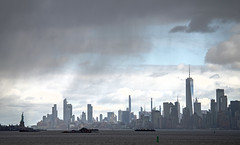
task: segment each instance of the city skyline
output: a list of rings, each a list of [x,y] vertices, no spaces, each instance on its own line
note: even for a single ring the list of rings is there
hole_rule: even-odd
[[[86,118],[86,114],[82,111],[82,115],[78,116],[72,114],[67,120],[64,114],[63,121],[58,117],[56,103],[52,109],[52,114],[48,114],[33,127],[39,129],[75,129],[81,127],[88,127],[92,128],[93,126],[98,127],[102,129],[137,129],[141,128],[146,129],[152,128],[155,129],[169,128],[176,129],[207,129],[211,128],[230,129],[239,129],[240,125],[238,122],[240,114],[240,101],[237,100],[235,101],[230,100],[231,104],[227,104],[227,97],[224,93],[224,89],[216,89],[216,100],[211,98],[211,107],[207,110],[201,110],[201,104],[196,98],[194,102],[194,111],[191,115],[189,105],[183,108],[181,113],[180,105],[178,99],[174,102],[163,102],[163,110],[161,110],[161,106],[152,108],[153,101],[151,97],[151,111],[144,110],[141,106],[139,112],[139,116],[130,111],[131,105],[131,98],[129,94],[128,99],[129,97],[128,103],[129,107],[124,110],[119,109],[117,115],[112,111],[108,111],[106,117],[101,114],[99,115],[100,121],[97,117],[93,117],[93,107],[91,104],[87,104],[87,121]],[[67,100],[65,98],[63,101],[63,106],[72,106],[71,104],[67,104]],[[63,112],[66,112],[66,107],[64,107]],[[188,98],[186,96],[186,101]],[[186,82],[186,84],[190,82]]]
[[[129,101],[127,96],[131,95],[131,110],[137,114],[141,106],[149,111],[151,98],[153,99],[153,107],[158,107],[164,102],[175,102],[178,98],[181,110],[186,106],[186,80],[188,76],[188,65],[191,64],[191,76],[194,80],[194,97],[191,104],[197,98],[202,110],[210,109],[212,99],[216,99],[216,89],[223,89],[228,98],[220,97],[220,101],[229,104],[229,100],[239,100],[240,90],[240,48],[240,12],[238,7],[240,2],[231,0],[227,1],[214,0],[210,1],[172,0],[168,1],[142,0],[125,1],[111,0],[92,1],[72,0],[67,1],[51,0],[32,1],[24,0],[0,0],[0,109],[0,124],[19,124],[19,112],[25,112],[25,125],[31,125],[40,120],[42,115],[50,113],[49,107],[55,104],[59,107],[58,117],[63,119],[63,104],[62,100],[66,98],[74,108],[72,113],[78,116],[87,110],[87,104],[93,104],[93,118],[102,113],[105,117],[105,112],[116,112],[120,109],[125,110],[129,107]]]
[[[135,115],[139,111],[139,107],[145,107],[143,108],[147,111],[150,111],[151,109],[151,100],[152,98],[149,97],[147,101],[143,101],[144,103],[140,106],[133,108]],[[164,102],[174,102],[179,99],[179,95],[175,96],[177,97],[174,96],[168,100],[166,99],[165,101],[159,102],[160,101],[156,102],[158,99],[157,97],[153,99],[156,99],[156,100],[153,100],[154,106],[153,104],[153,108],[155,107],[162,106]],[[125,106],[122,108],[118,108],[124,110],[125,108],[128,109],[129,105],[129,101],[132,100],[131,97],[133,95],[127,95],[126,94],[125,99],[126,101],[124,105],[122,104],[120,105]],[[183,95],[182,97],[180,96],[181,101],[180,102],[180,111],[182,114],[182,110],[185,106],[184,102],[186,101],[186,96]],[[100,116],[98,115],[103,114],[104,118],[108,112],[102,111],[100,113],[96,110],[94,110],[96,115],[93,116],[94,118]],[[214,96],[211,98],[209,98],[209,102],[212,98],[213,99],[217,100],[216,99],[218,95],[217,94],[218,91],[217,90],[224,90],[222,89],[217,88],[216,91],[214,90],[212,91]],[[72,113],[78,115],[82,112],[86,112],[87,114],[87,106],[84,111],[84,109],[79,111],[80,110],[76,111],[77,110],[73,109],[75,113]],[[209,106],[207,104],[207,107],[203,107],[203,110],[207,110],[210,109],[210,101],[209,104],[208,102]],[[194,99],[198,98],[199,99],[201,100],[203,98],[196,97],[194,98],[192,98],[192,105],[194,105]],[[110,111],[117,112],[118,109],[111,109],[107,111]],[[70,104],[66,104],[68,105],[68,107],[72,108],[72,104],[72,103],[74,104],[74,102],[73,102]],[[62,117],[62,111],[60,111],[59,116],[61,119]],[[235,101],[233,100],[228,99],[227,102],[228,105],[230,102],[231,101]],[[96,104],[94,105],[99,107],[101,105]],[[183,91],[184,93],[186,92],[185,89],[186,89],[185,87]],[[60,104],[59,108],[62,109],[61,105]],[[71,97],[65,97],[68,99]],[[74,105],[78,106],[78,104],[76,104]],[[234,99],[237,100],[238,100],[238,98]],[[185,79],[187,80],[189,77]],[[28,119],[32,120],[31,118]],[[32,125],[35,123],[33,122],[34,123],[30,125]],[[182,81],[184,81],[183,78]],[[127,96],[129,97],[127,98],[126,96]],[[48,110],[47,114],[49,112]],[[39,115],[38,119],[40,117]],[[205,103],[207,102],[202,102]],[[186,67],[188,67],[187,65]],[[225,93],[224,95],[226,95]],[[206,101],[205,99],[204,101]],[[13,122],[12,124],[14,124]],[[230,97],[231,99],[231,96]],[[72,109],[71,110],[72,112]],[[194,109],[193,110],[194,112]],[[79,113],[76,113],[77,112]],[[27,121],[27,118],[26,119]]]

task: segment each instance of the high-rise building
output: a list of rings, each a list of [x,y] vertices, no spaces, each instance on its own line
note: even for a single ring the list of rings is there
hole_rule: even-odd
[[[65,123],[66,125],[67,123],[67,119],[68,121],[67,116],[67,101],[66,97],[63,101],[63,119]]]
[[[197,97],[194,103],[194,114],[196,114],[200,117],[202,117],[201,107],[201,103],[199,101],[198,103]]]
[[[54,106],[52,108],[52,114],[51,118],[52,116],[51,121],[51,128],[55,128],[57,123],[57,115],[58,117],[57,112],[57,106],[55,103]]]
[[[101,113],[99,117],[100,117],[100,122],[104,121],[103,120],[103,115]]]
[[[236,101],[238,100],[234,101],[231,101],[230,104],[231,116],[234,117],[235,117],[236,113],[236,112],[240,112],[240,101]]]
[[[156,110],[152,110],[152,120],[151,118],[152,122],[152,127],[156,129],[162,128],[161,127],[161,115],[160,111]]]
[[[239,129],[240,127],[240,123],[239,125],[240,119],[240,101],[239,101],[235,100],[237,101],[232,101],[231,100],[230,105],[229,109],[230,107],[231,116],[232,120],[231,121],[231,127],[235,129]]]
[[[86,120],[86,113],[84,112],[82,112],[82,116],[81,119],[83,123],[84,123],[88,122]]]
[[[171,123],[172,124],[168,127],[172,128],[176,128],[177,124],[179,123],[178,110],[176,105],[174,105],[171,107],[170,116],[170,120],[169,120]]]
[[[96,117],[96,122],[99,122],[98,117]]]
[[[219,98],[224,96],[224,89],[216,89],[216,104],[217,102],[216,110],[218,113],[221,109],[220,107],[220,103],[221,101],[219,100],[221,99]]]
[[[57,105],[55,103],[54,106],[52,108],[52,115],[54,119],[56,119],[58,115],[57,110]]]
[[[108,122],[115,122],[115,121],[114,118],[115,120],[115,116],[114,112],[107,112],[107,116]]]
[[[190,109],[189,110],[190,116],[191,116],[193,112],[192,109],[192,100],[194,91],[193,88],[193,80],[190,76],[190,65],[189,67],[189,76],[186,80],[186,108]]]
[[[121,123],[122,119],[122,111],[120,110],[118,110],[118,121],[120,121]]]
[[[129,124],[129,120],[130,122],[129,118],[130,114],[129,116],[129,111],[122,111],[122,115],[121,119],[122,117],[122,122],[126,124],[126,125]]]
[[[173,105],[172,103],[164,102],[163,105],[163,117],[165,118],[169,118],[171,111],[171,107],[172,109]]]
[[[63,119],[66,126],[68,127],[70,123],[72,116],[72,105],[71,104],[67,104],[67,99],[65,98],[63,102]]]
[[[181,115],[180,112],[180,104],[177,98],[177,102],[176,100],[175,105],[177,109],[178,118],[179,120],[178,121],[180,122]],[[160,110],[160,112],[161,112],[161,111]]]
[[[129,111],[131,114],[131,96],[129,94]]]
[[[67,104],[67,106],[69,113],[70,120],[71,120],[73,115],[72,114],[72,104]]]
[[[220,110],[220,111],[224,111],[222,112],[227,111],[227,96],[225,95],[223,96],[221,96],[220,99],[220,105],[219,103],[220,107],[219,106]]]
[[[217,119],[216,106],[217,106],[215,100],[213,99],[211,99],[211,127],[215,128],[217,125]]]
[[[151,112],[153,108],[152,105],[152,97],[151,99]]]
[[[75,115],[72,115],[71,121],[74,122],[75,122]]]
[[[88,123],[93,123],[93,108],[91,104],[88,104],[87,107],[87,113]]]

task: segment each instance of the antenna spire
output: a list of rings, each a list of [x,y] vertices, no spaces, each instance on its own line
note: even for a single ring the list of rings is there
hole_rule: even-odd
[[[189,79],[190,77],[190,63],[189,65]]]

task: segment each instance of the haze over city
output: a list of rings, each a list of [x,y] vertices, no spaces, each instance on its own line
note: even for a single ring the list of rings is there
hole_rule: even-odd
[[[186,79],[188,78],[189,64],[191,65],[191,76],[194,81],[194,94],[193,99],[198,98],[203,110],[210,110],[210,100],[216,98],[216,89],[224,89],[229,101],[234,100],[239,100],[240,85],[240,48],[240,18],[239,1],[229,0],[196,1],[188,0],[179,1],[175,0],[166,1],[156,0],[135,0],[129,1],[107,0],[96,1],[72,0],[0,0],[0,111],[0,124],[18,124],[20,120],[20,114],[24,112],[26,125],[36,124],[42,117],[51,111],[52,104],[57,104],[59,118],[63,118],[63,99],[67,98],[68,102],[73,105],[73,114],[78,116],[87,110],[87,104],[93,104],[93,118],[102,114],[106,116],[106,112],[112,111],[116,113],[120,109],[125,110],[128,106],[128,96],[131,94],[132,110],[136,115],[141,106],[150,112],[150,99],[153,98],[153,107],[158,107],[165,102],[174,102],[178,99],[182,108],[186,106]]]

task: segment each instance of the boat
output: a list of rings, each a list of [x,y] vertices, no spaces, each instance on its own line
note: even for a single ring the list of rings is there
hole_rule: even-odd
[[[135,129],[135,131],[157,131],[154,129]]]

